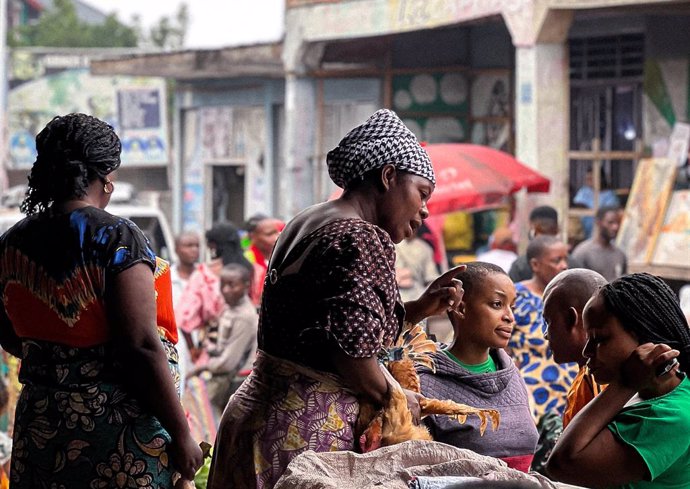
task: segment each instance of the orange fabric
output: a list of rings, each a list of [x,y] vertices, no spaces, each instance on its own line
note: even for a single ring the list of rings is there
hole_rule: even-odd
[[[103,303],[96,298],[83,297],[86,304],[75,323],[61,316],[56,310],[39,297],[17,283],[8,283],[5,292],[7,313],[19,337],[26,337],[80,347],[88,347],[103,343],[111,339],[111,331],[106,316]],[[160,334],[174,344],[178,341],[177,328],[172,303],[172,284],[169,264],[158,257],[154,276],[154,284],[156,292],[156,300],[157,324]],[[55,294],[59,297],[61,293],[59,289]]]
[[[172,298],[172,283],[170,266],[168,262],[156,256],[156,269],[154,273],[154,285],[156,293],[156,317],[159,333],[173,344],[177,344],[178,340],[178,334],[174,312]]]
[[[12,270],[16,276],[27,277],[26,283],[11,278],[5,286],[3,302],[16,334],[20,337],[25,337],[72,345],[76,347],[87,347],[102,343],[110,337],[110,330],[102,324],[106,324],[104,306],[96,291],[102,289],[105,278],[105,271],[94,265],[84,265],[77,267],[63,280],[58,281],[48,276],[40,265],[35,263],[19,250],[9,250],[0,258],[4,271]]]
[[[103,304],[95,298],[81,313],[76,322],[68,322],[56,312],[54,308],[22,286],[16,283],[9,283],[5,289],[5,303],[7,314],[11,321],[16,333],[20,338],[24,337],[71,345],[77,347],[88,347],[103,343],[109,339],[111,335],[105,315]]]
[[[586,367],[580,367],[578,374],[574,380],[567,394],[566,407],[563,416],[563,427],[565,428],[580,410],[603,390],[606,386],[599,385],[588,371]]]

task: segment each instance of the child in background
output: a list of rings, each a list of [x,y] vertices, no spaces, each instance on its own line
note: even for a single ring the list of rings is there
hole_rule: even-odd
[[[220,417],[235,387],[233,380],[239,371],[252,366],[257,346],[258,314],[248,295],[251,279],[249,270],[242,265],[231,263],[223,268],[220,274],[220,290],[226,304],[218,319],[217,333],[207,336],[205,348],[208,355],[203,355],[197,362],[192,376],[207,371],[212,375],[207,386],[210,401]]]
[[[538,434],[531,414],[526,387],[513,361],[503,350],[508,344],[515,322],[512,309],[516,298],[515,287],[505,271],[497,265],[481,262],[467,263],[467,269],[456,276],[463,282],[464,295],[458,311],[448,313],[455,334],[450,346],[433,354],[436,368],[435,373],[424,367],[419,368],[422,395],[438,399],[448,399],[476,407],[497,409],[501,416],[500,428],[495,432],[488,430],[481,437],[478,419],[469,417],[464,425],[447,416],[431,416],[424,419],[434,439],[457,447],[470,449],[480,454],[501,458],[511,467],[526,472],[529,468],[537,442]]]

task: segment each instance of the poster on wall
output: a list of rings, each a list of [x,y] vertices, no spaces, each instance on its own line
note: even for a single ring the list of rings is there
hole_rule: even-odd
[[[690,190],[680,190],[673,192],[663,224],[660,230],[652,260],[652,265],[688,267],[688,255],[690,248]]]
[[[626,253],[629,263],[638,264],[645,264],[649,263],[655,244],[659,229],[675,179],[677,168],[676,164],[673,160],[666,158],[652,158],[640,160],[626,206],[623,220],[617,238],[617,245]]]
[[[183,189],[182,216],[182,230],[193,231],[201,234],[205,231],[204,210],[204,170],[201,147],[199,143],[201,139],[201,127],[198,111],[193,110],[183,112],[182,129]]]
[[[169,143],[165,113],[166,92],[164,79],[148,77],[96,76],[89,73],[89,55],[77,50],[54,52],[18,49],[11,52],[8,103],[8,134],[9,152],[8,169],[29,169],[36,157],[35,135],[55,116],[75,112],[87,113],[107,122],[114,127],[122,143],[122,165],[162,165],[168,162]]]
[[[226,106],[202,107],[199,112],[201,131],[200,130],[201,152],[204,163],[228,163],[234,158],[232,141],[233,129],[233,111],[232,107]]]

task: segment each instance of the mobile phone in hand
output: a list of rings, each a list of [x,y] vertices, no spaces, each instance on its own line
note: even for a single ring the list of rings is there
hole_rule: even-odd
[[[661,365],[657,368],[656,373],[657,377],[661,377],[671,372],[674,368],[679,363],[677,359],[675,358],[674,358],[670,360]]]

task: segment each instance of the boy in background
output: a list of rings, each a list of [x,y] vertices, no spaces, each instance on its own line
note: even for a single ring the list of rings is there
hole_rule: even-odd
[[[207,383],[208,395],[219,418],[236,385],[233,380],[240,371],[251,367],[255,356],[257,345],[258,314],[248,295],[251,279],[249,270],[242,265],[231,263],[223,268],[220,275],[220,290],[226,305],[218,318],[217,333],[207,336],[205,348],[207,355],[202,355],[196,364],[192,375],[197,375],[205,371],[209,372],[211,376]]]

